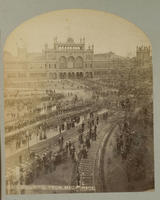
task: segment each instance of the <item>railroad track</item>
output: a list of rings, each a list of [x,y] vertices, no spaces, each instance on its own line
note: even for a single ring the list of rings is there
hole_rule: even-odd
[[[106,126],[106,122],[103,122],[101,130],[99,127],[97,134],[97,140],[92,142],[91,147],[89,150],[87,159],[81,159],[79,166],[79,171],[81,175],[80,178],[80,183],[83,189],[83,187],[85,187],[92,188],[91,192],[96,192],[97,190],[97,181],[99,181],[95,179],[101,179],[101,181],[103,181],[102,177],[99,177],[100,173],[99,172],[100,169],[99,168],[101,163],[102,162],[98,160],[101,158],[101,155],[99,155],[99,149],[104,147],[100,146],[106,144],[103,144],[104,137],[106,137],[106,133],[108,137],[110,134],[116,126],[119,121],[123,119],[121,118],[116,120],[112,119],[108,120],[108,122],[114,122],[115,123],[111,125],[110,123]],[[101,162],[98,164],[97,166],[97,162]]]

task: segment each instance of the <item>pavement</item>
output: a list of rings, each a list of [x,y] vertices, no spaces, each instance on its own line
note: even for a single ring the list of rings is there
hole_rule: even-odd
[[[81,161],[79,165],[79,169],[81,176],[81,186],[90,187],[92,187],[92,192],[94,192],[96,191],[95,184],[95,167],[98,157],[98,151],[101,146],[104,136],[109,134],[109,130],[111,129],[112,125],[112,123],[107,122],[109,121],[103,120],[99,125],[97,131],[97,137],[96,141],[92,141],[91,143],[91,147],[88,152],[88,158],[86,159],[81,159]]]
[[[18,153],[26,149],[28,149],[28,145],[26,142],[26,145],[21,145],[21,147],[17,149],[16,148],[16,140],[13,140],[5,146],[6,159],[14,155],[16,154],[14,153]],[[39,140],[39,139],[35,133],[34,135],[33,133],[32,138],[33,139],[29,140],[29,147],[31,147],[37,144],[40,144],[44,142],[46,140]],[[56,129],[48,129],[47,132],[47,140],[59,134],[58,130]]]
[[[118,125],[113,131],[105,147],[104,158],[104,163],[103,167],[104,175],[104,192],[123,192],[127,191],[128,187],[128,180],[127,175],[125,171],[123,166],[123,162],[121,158],[121,156],[117,155],[116,148],[116,136],[119,132],[120,131]]]
[[[39,178],[35,179],[33,183],[32,182],[31,187],[32,185],[36,186],[37,185],[43,187],[43,185],[47,186],[48,185],[52,185],[53,189],[51,190],[44,189],[44,190],[33,190],[31,191],[32,195],[34,193],[60,193],[62,192],[63,194],[63,189],[61,188],[59,189],[54,189],[54,187],[56,188],[56,186],[68,186],[68,189],[71,185],[72,179],[72,173],[74,169],[74,164],[70,158],[69,156],[68,159],[59,164],[53,172],[51,173],[41,175]],[[65,190],[65,194],[67,192],[70,192],[70,190]]]
[[[105,135],[108,134],[115,121],[114,118],[116,117],[110,117],[107,121],[105,120],[100,121],[100,122],[97,128],[97,137],[96,141],[91,141],[91,146],[89,150],[88,151],[88,155],[87,159],[81,159],[80,163],[78,168],[80,173],[80,186],[81,186],[78,191],[79,192],[94,192],[96,191],[95,184],[95,165],[97,161],[98,154],[98,150],[101,146],[102,141]],[[51,185],[70,186],[74,185],[77,186],[76,175],[75,166],[73,162],[69,157],[68,159],[64,161],[59,165],[57,166],[56,170],[52,173],[48,175],[44,175],[34,181],[33,184],[40,185],[40,184],[47,185]],[[74,142],[76,150],[78,147],[78,138],[75,138],[75,142]],[[45,193],[52,193],[53,191],[42,191]],[[72,192],[77,192],[77,190],[72,190]],[[55,193],[60,192],[58,191],[54,191]],[[64,192],[70,192],[70,190],[66,191]],[[83,190],[85,187],[85,191]]]
[[[82,159],[79,165],[79,170],[81,175],[80,180],[80,182],[81,186],[90,187],[92,187],[91,193],[95,191],[95,182],[94,177],[95,171],[95,164],[97,160],[97,156],[98,150],[101,146],[101,142],[102,142],[104,136],[109,133],[109,131],[116,119],[122,116],[120,116],[116,114],[109,117],[107,121],[103,120],[101,122],[101,119],[97,128],[97,140],[91,142],[91,147],[88,152],[88,158],[86,159]],[[74,171],[74,165],[70,158],[65,161],[59,165],[57,166],[56,171],[46,175],[44,175],[34,180],[33,184],[36,185],[72,185],[73,183],[73,179],[75,179],[76,175]],[[50,148],[54,149],[55,151],[58,147],[57,143],[58,135],[59,134],[54,133],[52,129],[47,133],[48,137],[45,142],[36,143],[36,139],[34,140],[33,141],[31,150],[35,149],[35,150],[39,149],[42,151],[50,144]],[[78,136],[77,127],[75,127],[70,130],[65,132],[64,136],[64,140],[65,142],[71,139],[75,144],[75,147],[77,150],[78,146]],[[15,160],[15,156],[11,155],[9,159],[7,160],[9,161],[8,166],[12,166],[12,168],[18,164]],[[23,151],[24,154],[28,151],[25,146],[24,149],[24,153],[22,148],[19,153],[21,154]],[[18,159],[18,152],[16,155]],[[27,160],[26,158],[26,162],[28,162]],[[109,169],[105,170],[106,171]]]

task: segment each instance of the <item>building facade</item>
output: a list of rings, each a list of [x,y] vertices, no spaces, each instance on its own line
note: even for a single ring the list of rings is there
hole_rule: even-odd
[[[80,78],[91,75],[91,74],[87,73],[87,69],[89,72],[92,67],[93,69],[93,64],[94,46],[88,46],[88,48],[85,47],[85,38],[81,39],[80,40],[79,42],[75,42],[72,38],[68,38],[66,42],[58,42],[57,38],[55,38],[54,41],[53,48],[49,48],[47,44],[45,44],[45,47],[42,52],[42,55],[45,61],[45,67],[49,72],[49,78],[53,78],[54,79],[58,78],[62,79],[69,78]]]
[[[137,65],[139,66],[143,66],[151,64],[152,60],[151,55],[151,49],[149,45],[149,47],[145,46],[137,46],[136,53],[136,57]]]
[[[59,79],[63,79],[96,78],[103,77],[108,78],[109,83],[111,79],[115,79],[115,76],[119,75],[119,71],[123,72],[124,77],[130,67],[137,67],[141,66],[141,68],[145,66],[152,66],[152,60],[150,47],[137,47],[136,53],[136,57],[132,58],[125,58],[117,55],[112,52],[100,54],[95,54],[93,45],[86,47],[85,38],[81,38],[78,42],[75,42],[73,38],[69,38],[64,42],[59,42],[57,38],[55,38],[52,47],[49,47],[48,44],[45,44],[41,52],[37,53],[29,52],[24,48],[19,48],[17,57],[13,57],[11,54],[7,53],[4,54],[4,71],[5,87],[7,88],[11,86],[15,88],[21,86],[23,81],[23,87],[27,88],[28,87],[46,87],[47,82],[52,81]]]

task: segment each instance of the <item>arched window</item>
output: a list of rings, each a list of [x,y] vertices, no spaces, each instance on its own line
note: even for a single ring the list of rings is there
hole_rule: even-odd
[[[59,63],[59,67],[62,68],[66,68],[67,64],[66,58],[63,56],[61,58],[60,56]]]
[[[57,75],[58,74],[54,73],[53,78],[56,79],[57,79]]]
[[[72,56],[68,58],[68,66],[67,64],[68,68],[74,68],[74,63],[75,65],[74,61],[75,62],[74,56],[73,58]]]
[[[75,67],[78,68],[82,68],[83,66],[83,58],[79,56],[76,58],[75,65]]]

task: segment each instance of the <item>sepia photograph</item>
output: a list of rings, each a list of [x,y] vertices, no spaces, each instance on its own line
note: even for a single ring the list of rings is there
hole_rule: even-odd
[[[5,183],[7,195],[17,194],[41,194],[119,192],[131,192],[154,191],[154,160],[153,105],[152,55],[152,45],[147,35],[138,27],[125,19],[107,12],[83,9],[68,9],[48,12],[29,19],[15,28],[7,38],[3,51],[4,77],[4,113],[5,145]]]

